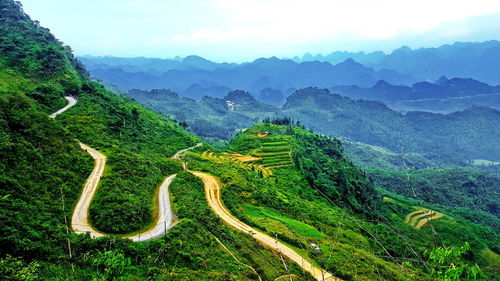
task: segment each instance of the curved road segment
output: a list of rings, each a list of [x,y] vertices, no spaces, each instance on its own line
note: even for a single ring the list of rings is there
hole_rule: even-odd
[[[68,105],[67,105],[61,109],[54,113],[49,116],[51,118],[56,118],[56,117],[75,105],[76,105],[77,101],[78,100],[73,97],[69,96],[67,96],[64,98],[68,101]]]
[[[98,231],[90,225],[88,216],[89,212],[89,206],[96,191],[100,180],[103,174],[106,161],[106,156],[94,149],[80,142],[81,148],[88,152],[94,159],[94,168],[87,180],[85,184],[81,195],[73,213],[72,220],[72,228],[77,233],[89,233],[92,238],[97,238],[107,235]],[[151,240],[163,236],[173,225],[173,221],[174,215],[171,206],[170,197],[168,187],[176,176],[176,173],[165,179],[160,186],[158,195],[159,213],[154,225],[149,229],[133,235],[123,235],[123,237],[138,242]],[[183,150],[182,152],[198,147],[200,145]]]
[[[272,249],[298,264],[303,269],[311,274],[316,280],[323,281],[340,281],[342,280],[312,264],[301,256],[291,248],[283,244],[276,239],[270,236],[257,231],[234,217],[225,207],[221,199],[221,185],[217,179],[213,176],[205,173],[194,171],[189,171],[194,175],[202,179],[204,184],[206,197],[210,206],[214,212],[222,218],[225,223],[239,231],[244,232],[250,235],[264,246]]]
[[[96,238],[108,235],[98,231],[89,224],[89,207],[98,186],[100,180],[104,172],[106,161],[106,156],[94,149],[82,143],[79,143],[80,147],[89,153],[94,158],[94,168],[87,180],[85,184],[81,195],[74,210],[71,222],[73,230],[77,233],[89,233],[92,238]],[[174,214],[171,208],[169,192],[168,188],[170,184],[176,176],[175,174],[166,178],[159,187],[158,197],[159,213],[154,225],[149,229],[133,235],[124,235],[123,237],[139,242],[158,238],[165,234],[173,225]],[[72,97],[65,97],[68,102],[67,106],[49,116],[50,118],[54,118],[61,114],[76,104],[77,100]],[[180,155],[184,152],[199,146],[202,144],[198,144],[197,146],[179,151],[174,155],[173,159],[178,159]]]

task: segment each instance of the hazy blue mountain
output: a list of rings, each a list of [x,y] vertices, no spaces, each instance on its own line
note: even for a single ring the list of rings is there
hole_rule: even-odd
[[[198,56],[191,55],[184,58],[166,59],[138,57],[130,58],[107,56],[102,57],[94,56],[83,56],[78,58],[86,65],[90,72],[98,70],[104,70],[117,68],[129,72],[145,72],[151,74],[161,75],[165,71],[177,69],[193,69],[213,70],[217,68],[229,68],[237,65],[236,64],[222,63],[216,63]]]
[[[402,100],[435,99],[481,95],[498,92],[498,87],[494,88],[486,84],[500,85],[500,41],[489,41],[480,43],[457,43],[436,48],[422,48],[415,50],[404,46],[387,55],[382,52],[365,53],[335,52],[325,56],[307,54],[302,57],[291,60],[273,57],[256,59],[255,61],[239,64],[216,63],[197,56],[189,56],[185,58],[167,59],[98,57],[82,57],[92,76],[120,87],[126,90],[137,88],[147,90],[162,88],[172,89],[184,96],[200,100],[203,96],[222,97],[230,90],[240,89],[250,92],[261,101],[275,105],[282,105],[285,98],[296,89],[311,87],[329,88],[336,92],[352,97],[388,101]],[[490,102],[491,97],[480,98],[476,96],[474,104],[495,106]],[[460,77],[472,79],[449,79],[445,77]],[[461,108],[460,103],[451,102]],[[446,110],[456,107],[450,105]]]
[[[371,86],[381,79],[397,84],[413,82],[410,77],[401,75],[394,71],[386,70],[376,71],[350,59],[334,65],[324,62],[309,62],[297,63],[291,60],[282,60],[275,57],[258,59],[252,62],[235,65],[216,64],[195,56],[184,59],[182,62],[172,60],[164,63],[171,67],[182,63],[183,67],[174,68],[158,73],[162,69],[158,67],[153,70],[145,70],[142,64],[138,66],[118,65],[115,61],[121,61],[115,58],[109,59],[114,63],[104,68],[103,63],[104,58],[100,58],[95,61],[83,60],[88,66],[92,76],[116,85],[127,90],[135,88],[148,90],[158,88],[168,88],[183,93],[194,84],[198,84],[205,88],[212,86],[221,86],[231,89],[241,89],[258,94],[264,89],[269,88],[275,89],[287,94],[289,88],[295,89],[312,86],[323,87],[330,87],[336,85],[354,84],[367,87]],[[136,58],[130,60],[142,62],[144,60]],[[187,69],[186,65],[192,66]]]
[[[392,69],[400,73],[412,76],[422,81],[432,81],[437,79],[443,75],[450,77],[462,77],[471,78],[495,85],[500,84],[500,42],[495,40],[477,43],[464,43],[458,42],[451,45],[446,45],[436,48],[422,48],[414,50],[408,47],[403,47],[394,51],[390,54],[386,56],[379,62],[371,64],[375,69]]]
[[[258,99],[263,102],[269,104],[276,106],[278,106],[282,105],[285,101],[285,97],[282,92],[282,91],[275,89],[270,88],[266,88],[262,90],[261,89]]]
[[[215,97],[217,98],[221,98],[231,91],[231,89],[227,87],[223,86],[213,85],[208,85],[204,86],[197,83],[195,83],[189,87],[184,90],[183,90],[181,94],[185,97],[192,98],[198,100],[199,100],[205,96]]]
[[[434,83],[424,82],[415,83],[411,86],[393,85],[383,80],[378,81],[373,87],[365,88],[357,86],[335,86],[330,89],[339,94],[353,98],[358,98],[385,101],[417,100],[426,99],[437,99],[457,97],[465,97],[500,93],[500,86],[491,86],[485,83],[469,78],[457,78],[449,79],[443,76]]]
[[[458,42],[453,44],[441,46],[437,48],[421,48],[413,50],[408,45],[395,50],[389,54],[380,51],[371,53],[357,52],[337,51],[325,56],[320,54],[315,56],[306,53],[302,58],[294,57],[293,60],[298,62],[313,61],[329,62],[335,64],[350,58],[367,66],[372,67],[377,70],[389,69],[413,78],[413,82],[420,81],[433,81],[444,75],[451,77],[460,77],[471,78],[495,85],[500,84],[500,74],[497,69],[500,69],[500,42],[495,40],[490,41],[469,43]]]
[[[320,54],[314,56],[308,53],[304,54],[301,59],[297,56],[292,59],[297,62],[313,61],[317,61],[328,62],[332,64],[337,64],[342,62],[348,59],[352,59],[360,63],[365,64],[374,64],[380,62],[386,55],[383,51],[378,51],[369,53],[361,52],[336,51],[324,56]]]

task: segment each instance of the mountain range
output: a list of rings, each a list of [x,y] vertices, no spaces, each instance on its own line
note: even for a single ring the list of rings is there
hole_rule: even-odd
[[[100,57],[85,56],[80,58],[85,64],[93,77],[115,85],[126,90],[135,89],[149,90],[156,89],[170,89],[183,96],[199,100],[204,96],[220,98],[230,91],[239,89],[250,92],[260,101],[278,106],[282,105],[287,97],[296,90],[311,86],[330,89],[335,92],[351,97],[385,101],[433,99],[476,96],[465,104],[485,106],[497,106],[490,96],[482,98],[478,95],[498,93],[500,80],[496,70],[500,68],[498,49],[500,44],[497,40],[478,43],[457,43],[436,48],[422,48],[413,50],[408,47],[403,47],[388,54],[381,52],[368,53],[336,52],[324,57],[307,55],[300,59],[261,58],[254,61],[240,64],[230,63],[216,63],[197,56],[172,59]],[[445,112],[464,109],[459,100],[450,100],[438,108],[426,108],[429,102],[413,106],[417,109]],[[413,105],[404,105],[399,108],[397,104],[393,108],[408,111]]]
[[[402,148],[407,153],[418,153],[429,160],[426,165],[416,164],[420,168],[430,165],[452,165],[469,166],[472,159],[483,159],[493,161],[500,161],[500,151],[494,140],[500,139],[500,111],[486,107],[475,107],[449,114],[440,114],[425,112],[412,112],[401,114],[379,101],[357,100],[331,93],[328,89],[306,88],[296,91],[288,97],[283,107],[276,107],[265,104],[255,99],[250,93],[242,91],[234,91],[221,98],[204,97],[199,101],[182,97],[169,90],[154,90],[149,92],[140,90],[132,90],[127,93],[139,102],[179,121],[186,122],[186,126],[198,135],[212,139],[229,139],[237,132],[259,122],[264,118],[281,117],[289,117],[299,121],[306,127],[323,134],[332,135],[375,146],[383,147],[389,151],[401,152]],[[475,124],[474,128],[467,124]]]
[[[297,89],[310,86],[329,87],[336,85],[348,85],[371,86],[381,79],[396,84],[412,82],[409,78],[389,70],[376,71],[372,68],[366,67],[350,59],[335,65],[323,62],[309,62],[297,63],[291,60],[283,60],[273,57],[258,59],[250,63],[220,67],[214,69],[192,68],[182,67],[161,72],[143,70],[131,71],[129,66],[93,64],[89,63],[89,58],[83,60],[94,77],[116,85],[127,90],[135,88],[148,90],[158,88],[166,88],[174,90],[188,97],[195,97],[190,95],[189,89],[195,85],[203,87],[224,87],[232,89],[240,89],[254,93],[258,93],[267,88],[277,89],[282,92],[286,92],[291,88]],[[124,64],[129,59],[125,59]]]
[[[458,42],[441,46],[436,48],[424,48],[412,49],[406,45],[387,54],[380,51],[370,53],[360,52],[334,52],[328,55],[317,55],[305,54],[302,58],[294,57],[293,60],[298,62],[313,61],[319,61],[328,62],[334,64],[341,62],[348,58],[351,58],[367,66],[372,67],[376,70],[387,69],[393,70],[403,75],[407,75],[418,81],[433,81],[437,79],[441,76],[471,78],[495,85],[500,84],[500,76],[497,70],[500,69],[500,42],[496,40],[481,42]]]
[[[443,76],[434,83],[426,82],[422,82],[416,83],[411,86],[396,85],[392,85],[382,80],[378,81],[373,87],[368,88],[364,88],[357,86],[340,86],[332,87],[331,90],[339,94],[353,98],[360,99],[366,99],[383,101],[408,100],[435,99],[458,97],[467,97],[480,95],[495,94],[500,93],[500,86],[493,86],[471,79],[456,78],[450,79]]]

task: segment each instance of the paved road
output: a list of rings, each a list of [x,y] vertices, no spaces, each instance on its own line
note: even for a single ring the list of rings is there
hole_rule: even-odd
[[[194,171],[189,171],[194,175],[198,177],[204,182],[206,197],[210,206],[214,212],[222,218],[225,223],[239,231],[249,234],[261,244],[264,246],[272,249],[298,264],[302,269],[310,273],[316,280],[335,281],[342,281],[340,279],[323,270],[320,268],[313,265],[292,249],[273,238],[250,227],[233,216],[225,207],[221,199],[221,185],[215,177],[206,173]]]
[[[56,118],[56,117],[64,112],[75,105],[76,105],[77,101],[78,100],[72,97],[68,96],[64,98],[68,101],[68,105],[67,105],[61,109],[54,113],[49,116],[51,118]]]

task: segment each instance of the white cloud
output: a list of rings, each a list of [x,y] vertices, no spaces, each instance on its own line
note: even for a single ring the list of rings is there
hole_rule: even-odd
[[[177,0],[22,0],[29,14],[51,30],[64,42],[71,45],[80,54],[169,57],[195,54],[205,56],[212,59],[241,61],[262,56],[291,56],[307,52],[331,52],[336,48],[353,50],[381,48],[385,50],[407,44],[419,46],[456,40],[468,41],[476,38],[497,39],[500,34],[500,21],[494,19],[487,23],[482,21],[472,25],[474,18],[494,18],[486,15],[500,14],[500,0],[422,0],[418,1],[396,0]]]
[[[276,0],[272,1],[258,0],[213,0],[215,14],[219,15],[222,21],[231,23],[214,29],[202,29],[189,33],[176,34],[172,37],[173,41],[205,41],[214,42],[242,40],[249,41],[248,35],[253,37],[249,40],[268,41],[276,41],[289,40],[293,42],[304,40],[314,41],[346,37],[363,40],[372,39],[389,39],[405,33],[422,34],[445,23],[454,22],[459,22],[467,18],[492,13],[500,12],[500,1],[494,0],[458,1],[454,0],[427,0],[415,1],[393,0],[354,0],[350,1],[340,0]]]

